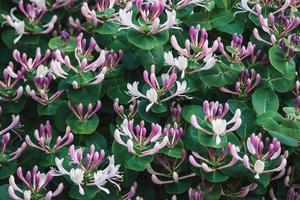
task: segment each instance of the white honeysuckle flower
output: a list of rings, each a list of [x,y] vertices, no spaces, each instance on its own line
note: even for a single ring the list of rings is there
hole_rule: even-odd
[[[29,1],[35,4],[36,4],[37,7],[41,9],[42,8],[46,8],[46,0],[31,0]]]
[[[24,200],[31,200],[31,191],[29,190],[25,190],[24,193]]]
[[[36,76],[41,77],[43,77],[47,75],[49,71],[49,70],[46,66],[42,65],[41,65],[37,68],[36,72]]]
[[[68,75],[68,73],[63,70],[61,64],[62,63],[56,60],[51,60],[50,65],[50,70],[56,77],[60,77],[61,78],[66,79]]]
[[[265,168],[265,163],[263,161],[259,160],[257,160],[254,165],[254,170],[256,174],[255,173],[255,178],[258,179],[260,178],[260,174],[263,173],[263,172]]]
[[[106,182],[107,178],[107,174],[105,174],[105,172],[101,170],[100,170],[94,173],[94,184],[101,190],[108,194],[110,194],[110,192],[107,188],[101,187],[106,184],[107,180]]]
[[[136,81],[131,84],[129,83],[127,84],[128,94],[133,97],[131,98],[133,99],[141,97],[145,97],[144,95],[139,92],[138,87],[139,82]]]
[[[212,129],[213,131],[216,135],[216,144],[218,145],[221,141],[221,140],[220,136],[223,136],[225,134],[226,130],[227,124],[226,120],[222,119],[214,119],[212,122]]]
[[[63,164],[64,158],[59,159],[59,158],[56,157],[55,160],[56,167],[58,168],[58,172],[63,175],[69,175],[69,172],[64,169]]]
[[[2,22],[5,23],[7,23],[9,25],[13,28],[14,28],[16,32],[19,36],[13,40],[15,45],[21,38],[25,33],[26,35],[25,28],[25,22],[21,20],[20,20],[14,15],[14,11],[18,9],[15,7],[11,9],[10,14],[11,15],[2,15],[3,19],[4,17],[6,21]]]
[[[182,71],[181,76],[182,80],[184,78],[186,69],[188,65],[188,61],[186,57],[182,56],[177,57],[179,58],[174,58],[172,53],[170,50],[169,52],[165,52],[164,55],[164,59],[166,64],[169,65],[174,66],[181,71]]]
[[[70,178],[77,186],[78,184],[79,189],[79,193],[82,195],[84,195],[84,191],[81,185],[84,179],[84,172],[85,174],[84,170],[77,168],[76,169],[72,168],[70,171]]]
[[[176,95],[180,96],[181,95],[187,92],[189,89],[187,86],[187,82],[185,80],[181,83],[178,81],[176,81],[176,85],[177,87],[175,94]]]
[[[148,104],[146,108],[146,111],[147,113],[154,104],[155,103],[159,103],[157,102],[158,98],[158,95],[155,89],[152,88],[150,89],[146,92],[146,96],[147,98],[150,102],[150,104]]]
[[[211,53],[207,55],[204,59],[205,64],[201,69],[201,71],[208,70],[215,66],[217,60],[216,60],[215,56]]]

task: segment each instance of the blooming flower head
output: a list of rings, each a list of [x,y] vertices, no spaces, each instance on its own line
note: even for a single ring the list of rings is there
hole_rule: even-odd
[[[239,76],[239,80],[236,82],[234,90],[231,90],[225,87],[220,88],[221,91],[225,93],[236,95],[243,97],[249,95],[254,89],[254,88],[258,86],[261,80],[261,78],[260,74],[256,73],[254,69],[251,69],[251,70],[250,74],[249,72],[246,68],[245,70],[241,71]]]
[[[9,185],[8,192],[10,197],[15,200],[19,200],[21,199],[28,200],[32,199],[36,196],[39,196],[39,198],[44,199],[50,200],[54,197],[58,196],[62,193],[63,189],[63,183],[59,184],[55,191],[47,191],[46,186],[53,180],[54,176],[54,172],[50,171],[46,174],[42,173],[39,171],[37,166],[34,166],[31,173],[29,170],[24,178],[23,173],[22,167],[17,168],[17,177],[25,184],[25,188],[21,187],[18,186],[15,181],[15,177],[14,176],[10,176],[9,181]]]
[[[162,129],[160,125],[152,123],[151,128],[151,132],[147,134],[147,129],[145,126],[144,120],[134,127],[134,121],[132,120],[124,119],[120,127],[115,130],[114,135],[115,141],[121,145],[127,147],[128,151],[129,152],[138,156],[141,157],[149,155],[153,155],[166,146],[168,142],[168,136],[162,136]]]
[[[259,179],[261,174],[266,173],[279,172],[286,169],[285,168],[286,164],[287,164],[287,160],[286,159],[288,154],[287,152],[283,155],[281,155],[282,150],[281,149],[281,145],[279,141],[275,138],[273,138],[272,142],[267,141],[267,148],[265,148],[265,145],[263,141],[262,142],[261,134],[256,135],[252,134],[247,140],[247,149],[248,151],[254,159],[249,159],[248,155],[244,155],[243,159],[239,158],[239,159],[243,161],[244,167],[251,171],[251,172],[255,174],[255,179]],[[279,164],[275,166],[271,166],[271,170],[265,168],[270,168],[266,163],[269,161],[277,159],[277,158],[281,158],[278,160],[280,160]],[[263,150],[267,150],[266,152]]]
[[[54,145],[52,143],[52,127],[49,121],[47,121],[45,125],[41,123],[39,130],[37,128],[34,132],[34,137],[38,144],[39,145],[34,144],[29,136],[30,135],[26,135],[25,140],[28,145],[34,148],[36,148],[47,153],[54,153],[61,149],[62,148],[72,143],[73,139],[73,135],[69,127],[66,128],[66,131],[64,137],[58,136]]]
[[[68,103],[69,107],[73,113],[79,120],[84,121],[89,119],[96,113],[101,109],[102,105],[100,100],[98,100],[96,104],[97,105],[94,105],[90,103],[88,105],[85,112],[84,111],[84,107],[82,103],[81,103],[77,105],[75,103],[75,105],[70,102]]]
[[[65,175],[69,176],[71,180],[74,184],[78,185],[80,195],[84,195],[85,194],[83,186],[95,186],[108,194],[111,192],[105,186],[107,182],[114,184],[120,191],[120,186],[116,183],[122,179],[119,170],[120,165],[115,164],[114,156],[108,156],[109,164],[104,168],[98,169],[102,163],[104,159],[105,154],[104,150],[97,152],[94,145],[90,145],[90,151],[86,154],[84,148],[75,149],[75,145],[69,146],[69,148],[68,156],[69,155],[71,160],[69,164],[70,166],[70,170],[65,169],[63,165],[64,158],[59,159],[56,156],[55,161],[58,170],[56,171],[57,175]]]
[[[204,28],[201,29],[200,25],[195,27],[193,26],[189,28],[189,33],[190,39],[185,40],[185,48],[180,47],[174,34],[171,38],[171,42],[172,46],[180,55],[185,57],[196,61],[201,60],[203,59],[209,55],[211,55],[217,50],[218,46],[218,42],[214,40],[212,47],[209,47],[208,34]]]
[[[232,36],[231,45],[226,47],[226,48],[229,53],[229,54],[226,52],[223,44],[220,37],[217,39],[220,52],[222,53],[224,57],[230,61],[235,63],[239,63],[246,58],[252,55],[253,52],[255,48],[255,44],[254,46],[250,41],[247,46],[248,47],[243,46],[243,39],[242,35],[233,34]]]
[[[119,12],[119,20],[120,24],[126,27],[134,29],[139,32],[144,33],[150,35],[150,34],[154,34],[173,28],[176,24],[177,23],[176,18],[176,12],[175,10],[169,11],[165,9],[165,3],[161,0],[149,2],[145,2],[142,0],[136,0],[135,3],[140,16],[140,20],[138,20],[139,25],[134,24],[132,19],[133,11],[129,9],[120,9]],[[165,22],[161,23],[161,17],[163,13],[165,13],[167,17]]]
[[[19,0],[18,3],[18,11],[22,13],[24,16],[23,15],[24,20],[21,20],[14,15],[14,13],[17,9],[16,7],[12,8],[10,12],[10,15],[2,15],[5,20],[6,20],[5,23],[12,27],[16,30],[17,35],[19,35],[14,41],[14,43],[17,43],[21,38],[24,34],[45,34],[49,33],[54,29],[54,25],[57,20],[57,15],[53,15],[49,22],[45,24],[41,23],[43,18],[45,17],[47,9],[44,1],[37,0],[33,0],[31,1],[35,3],[29,3],[25,5],[23,0]],[[30,28],[35,25],[35,28]]]
[[[123,119],[127,118],[129,119],[133,119],[135,115],[136,115],[138,110],[139,100],[134,99],[132,100],[132,104],[130,104],[128,109],[129,113],[126,115],[124,111],[124,106],[119,104],[119,100],[117,97],[114,102],[113,107],[114,110],[118,115],[120,117]]]
[[[8,67],[3,70],[3,77],[1,81],[0,79],[0,86],[1,90],[0,97],[1,100],[7,102],[18,102],[18,100],[22,97],[24,89],[23,90],[23,86],[19,86],[19,84],[24,75],[25,71],[26,70],[21,69],[16,72],[14,72],[14,66],[11,62]]]
[[[174,158],[163,154],[159,154],[155,155],[155,159],[157,160],[159,164],[159,168],[155,168],[150,163],[147,167],[147,171],[151,174],[151,179],[153,183],[160,185],[173,183],[177,183],[181,180],[196,176],[196,174],[195,173],[191,173],[186,175],[180,175],[180,173],[184,173],[181,169],[181,165],[183,164],[187,157],[187,153],[185,149],[183,149],[181,158]]]
[[[224,106],[218,102],[212,102],[204,101],[203,105],[203,109],[205,114],[205,118],[206,118],[211,126],[211,130],[209,131],[201,127],[198,123],[195,115],[191,115],[191,122],[194,128],[200,130],[204,133],[215,136],[216,138],[216,145],[220,144],[221,140],[221,136],[223,136],[227,133],[237,130],[240,126],[242,122],[241,117],[241,113],[240,109],[237,109],[232,119],[228,121],[224,118],[227,113],[228,113],[229,109],[229,105],[225,102]],[[232,124],[231,128],[227,129],[227,126]]]
[[[1,148],[0,157],[0,166],[7,164],[11,161],[18,159],[27,146],[25,142],[23,142],[21,146],[17,148],[14,152],[12,152],[8,149],[8,145],[10,141],[10,133],[7,133],[3,135],[1,140],[0,143]]]
[[[228,143],[227,147],[223,147],[220,149],[212,148],[208,148],[207,150],[207,154],[203,153],[199,154],[199,153],[193,151],[191,156],[190,154],[189,159],[189,160],[192,166],[202,169],[203,171],[207,173],[214,172],[216,171],[225,169],[233,166],[239,161],[240,157],[238,156],[238,152],[241,152],[240,151],[239,147],[235,146],[234,144]]]
[[[56,100],[62,95],[63,91],[61,90],[59,90],[49,97],[50,87],[50,85],[53,79],[53,76],[49,74],[48,73],[48,69],[46,69],[46,74],[40,74],[32,79],[35,89],[31,89],[29,85],[26,86],[26,91],[29,96],[33,99],[39,103],[43,105],[47,105],[52,103]],[[40,66],[37,71],[38,71],[38,73],[41,66]],[[44,73],[42,72],[40,72],[40,73]]]
[[[153,105],[168,101],[169,100],[175,97],[179,96],[183,96],[189,98],[184,94],[190,89],[187,87],[187,83],[186,81],[182,81],[182,82],[177,81],[177,72],[176,68],[172,68],[172,69],[171,73],[166,73],[161,75],[162,84],[160,84],[157,78],[154,65],[152,65],[150,70],[150,74],[145,70],[143,74],[144,81],[145,81],[150,88],[150,89],[147,90],[146,95],[143,94],[139,91],[138,86],[139,82],[135,82],[132,84],[127,84],[128,91],[127,94],[129,94],[132,98],[132,100],[142,98],[146,99],[150,101],[150,105],[149,103],[146,108],[146,112],[148,112]],[[166,96],[170,91],[171,95],[170,96]],[[176,90],[173,90],[173,89],[176,83]]]

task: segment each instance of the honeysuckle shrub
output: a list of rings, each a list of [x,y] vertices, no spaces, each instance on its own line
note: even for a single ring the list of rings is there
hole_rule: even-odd
[[[0,59],[1,72],[0,81],[0,200],[40,200],[63,199],[88,200],[148,200],[167,199],[171,200],[262,199],[280,199],[295,200],[300,199],[299,175],[300,171],[300,55],[300,0],[294,0],[84,0],[0,0],[0,22],[1,26]]]

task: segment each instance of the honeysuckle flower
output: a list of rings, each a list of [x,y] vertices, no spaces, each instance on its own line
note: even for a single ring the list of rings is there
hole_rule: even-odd
[[[122,123],[114,132],[114,138],[117,143],[128,148],[128,152],[141,157],[149,155],[153,155],[163,148],[168,145],[168,136],[162,136],[162,129],[160,125],[152,123],[151,126],[151,132],[147,134],[147,129],[146,129],[144,121],[141,121],[134,129],[134,120],[124,119]]]
[[[119,15],[118,19],[119,23],[127,28],[131,28],[134,29],[139,32],[150,35],[158,33],[175,27],[176,23],[177,23],[176,18],[176,12],[175,10],[169,11],[165,9],[165,3],[161,0],[149,2],[145,2],[142,0],[136,0],[135,3],[138,11],[141,18],[141,20],[138,20],[139,25],[136,25],[132,20],[133,11],[130,9],[120,9],[119,11]],[[167,17],[165,22],[161,23],[160,17],[165,11],[166,17]]]
[[[76,18],[75,20],[74,18],[70,16],[68,19],[68,24],[69,22],[70,28],[71,26],[73,30],[74,29],[79,32],[85,31],[86,32],[88,31],[83,25],[80,21],[80,20]]]
[[[272,13],[277,13],[282,11],[286,9],[293,4],[293,0],[275,1],[270,1],[260,0],[256,1],[248,0],[241,0],[241,2],[236,5],[238,6],[236,6],[239,11],[238,10],[235,14],[243,12],[249,12],[252,14],[256,15],[258,14],[254,11],[257,9],[261,9],[261,7],[270,7],[276,10]],[[255,4],[251,9],[248,4]]]
[[[100,165],[104,159],[105,153],[103,149],[99,152],[95,150],[95,146],[93,145],[90,146],[90,152],[85,154],[84,153],[84,148],[75,149],[73,144],[69,149],[68,155],[70,156],[71,160],[69,164],[71,168],[70,171],[66,170],[63,166],[64,158],[60,159],[56,157],[55,162],[58,169],[56,172],[57,175],[68,175],[74,184],[78,185],[80,194],[83,195],[85,194],[83,186],[95,186],[108,194],[111,192],[108,189],[104,187],[108,181],[113,184],[120,190],[120,186],[116,183],[122,179],[119,170],[120,165],[115,165],[114,156],[108,156],[109,164],[103,169],[98,169]]]
[[[175,107],[175,104],[172,104],[170,111],[171,111],[172,118],[173,122],[177,123],[178,124],[180,123],[181,119],[182,110],[180,104],[177,104]]]
[[[161,77],[162,82],[162,86],[161,87],[157,79],[155,71],[155,67],[156,66],[152,65],[150,70],[150,74],[145,70],[143,74],[144,81],[147,83],[150,88],[150,89],[147,90],[146,95],[145,95],[140,92],[139,93],[138,86],[139,82],[135,82],[132,84],[127,83],[127,90],[128,88],[127,94],[131,96],[131,101],[135,99],[137,99],[141,98],[149,100],[150,103],[146,106],[146,112],[148,112],[153,105],[168,101],[169,100],[178,96],[182,96],[188,98],[190,98],[183,94],[185,94],[189,89],[187,86],[187,82],[186,81],[182,81],[182,82],[177,81],[177,72],[176,68],[172,68],[171,72],[170,73],[162,74]],[[176,83],[176,90],[171,91],[174,87]],[[167,92],[172,94],[170,96],[166,96]]]
[[[124,200],[133,200],[133,198],[136,194],[138,184],[136,183],[138,182],[134,182],[132,186],[131,186],[129,191],[127,192],[129,193],[124,194],[121,199]]]
[[[171,157],[161,154],[155,155],[155,159],[157,160],[160,165],[161,172],[156,172],[158,171],[154,170],[150,163],[147,167],[147,171],[151,174],[151,179],[153,183],[160,185],[173,183],[177,183],[181,180],[196,176],[196,174],[195,173],[191,173],[187,175],[180,176],[179,174],[181,173],[180,167],[182,164],[186,159],[187,155],[186,150],[182,150],[182,158],[180,159],[175,158]]]
[[[181,78],[183,79],[185,75],[187,66],[188,66],[188,62],[187,58],[186,58],[182,56],[177,57],[179,58],[174,58],[172,53],[170,50],[169,52],[165,52],[164,55],[164,59],[166,64],[172,66],[176,67],[178,70],[182,72],[181,74]]]
[[[0,123],[0,127],[4,129],[0,130],[0,136],[5,134],[9,132],[10,131],[14,132],[14,128],[16,128],[19,124],[20,120],[20,116],[18,115],[11,115],[12,121],[7,127],[3,128]],[[3,111],[1,105],[0,108],[0,115],[1,115]]]
[[[28,145],[32,147],[40,150],[48,154],[54,153],[58,151],[62,148],[72,143],[73,139],[73,135],[70,129],[70,127],[67,127],[65,133],[63,137],[59,136],[56,138],[56,142],[54,143],[53,144],[52,131],[52,127],[49,121],[47,121],[45,125],[43,124],[40,125],[39,130],[37,128],[34,132],[34,137],[38,144],[39,145],[34,144],[31,139],[29,135],[26,135],[25,140]]]
[[[191,188],[190,188],[188,192],[188,194],[189,200],[204,200],[204,192],[200,190],[200,188],[195,189]]]
[[[295,34],[293,34],[289,36],[287,40],[283,39],[282,38],[279,42],[279,46],[283,55],[285,59],[289,61],[295,58],[296,54],[296,49],[298,44],[300,44],[300,36]]]
[[[18,159],[27,146],[25,142],[22,143],[20,147],[19,147],[13,152],[8,149],[7,148],[10,141],[10,133],[7,133],[3,135],[1,140],[0,143],[1,147],[0,158],[0,166],[2,166],[14,160]]]
[[[289,17],[285,16],[284,10],[283,10],[279,12],[278,16],[274,16],[275,13],[270,13],[267,18],[264,18],[262,14],[261,13],[257,13],[258,18],[263,31],[269,35],[270,39],[269,41],[266,40],[261,37],[257,29],[255,28],[254,27],[253,34],[253,35],[257,40],[265,43],[272,46],[277,42],[281,41],[281,39],[286,37],[287,36],[294,30],[298,28],[300,24],[300,18],[298,17],[293,16]]]
[[[41,199],[50,200],[54,197],[55,197],[59,196],[62,192],[64,187],[63,182],[59,184],[55,191],[47,191],[46,186],[53,180],[54,176],[54,172],[51,170],[45,174],[38,171],[38,167],[34,166],[31,173],[29,170],[24,178],[23,173],[22,167],[17,168],[17,176],[25,185],[25,189],[24,187],[20,187],[16,184],[14,176],[10,176],[9,180],[9,184],[8,193],[11,198],[15,200],[29,200],[33,198],[34,196],[38,196]]]
[[[28,58],[26,53],[21,54],[19,50],[15,49],[13,52],[13,57],[17,63],[18,62],[26,71],[31,72],[35,71],[38,67],[48,60],[48,57],[49,59],[51,53],[50,50],[47,50],[43,56],[41,52],[41,51],[40,47],[36,48],[36,53],[34,58]]]
[[[184,130],[181,126],[180,128],[177,123],[174,123],[173,127],[169,124],[168,124],[163,128],[162,133],[163,136],[168,136],[168,142],[167,146],[170,148],[174,148],[181,138],[182,138],[184,134]]]
[[[3,71],[3,77],[1,81],[0,79],[0,99],[1,101],[10,102],[18,102],[18,100],[22,97],[23,93],[23,86],[20,86],[18,85],[20,81],[23,77],[25,72],[23,69],[17,70],[19,71],[14,72],[14,66],[12,62],[10,62],[9,66],[6,67]]]
[[[208,173],[213,172],[231,167],[235,165],[240,159],[239,155],[238,157],[238,152],[241,152],[240,151],[239,147],[238,147],[233,144],[229,143],[226,147],[222,147],[221,149],[208,148],[207,150],[208,154],[201,154],[201,155],[198,153],[193,151],[189,158],[191,165],[197,168],[201,168],[203,171]],[[199,160],[200,162],[196,161]],[[229,160],[227,159],[230,158]]]
[[[255,174],[254,178],[259,179],[261,174],[266,173],[279,172],[286,169],[285,168],[286,164],[287,164],[287,160],[286,159],[288,155],[288,152],[284,153],[284,155],[281,155],[281,145],[279,141],[275,138],[273,138],[273,141],[268,144],[267,152],[263,153],[264,148],[264,144],[261,138],[261,134],[256,135],[252,134],[247,140],[247,149],[250,154],[257,159],[253,161],[249,159],[248,155],[244,155],[244,157],[239,159],[243,161],[243,163],[244,167],[251,171],[251,172]],[[276,159],[280,158],[280,160],[279,164],[271,169],[265,169],[270,167],[266,165],[267,161]]]
[[[198,123],[195,115],[191,115],[191,122],[194,128],[201,130],[203,133],[215,136],[216,138],[216,145],[220,144],[221,140],[221,136],[223,136],[227,133],[237,130],[240,126],[242,122],[240,109],[237,109],[232,119],[228,121],[224,119],[225,115],[229,112],[229,106],[226,102],[224,106],[217,101],[216,102],[212,102],[204,101],[203,105],[203,109],[205,114],[206,121],[207,119],[211,126],[211,131],[209,131],[201,127]],[[227,126],[233,124],[231,128],[227,129]]]
[[[251,56],[255,48],[255,45],[250,42],[248,43],[247,47],[243,46],[243,39],[242,35],[233,34],[232,36],[231,45],[227,47],[226,48],[230,54],[230,55],[225,51],[223,43],[222,44],[220,36],[217,40],[219,41],[218,42],[219,49],[223,56],[230,61],[235,63],[239,63],[249,56]]]
[[[51,104],[61,96],[63,92],[64,91],[60,90],[56,92],[50,97],[48,95],[51,83],[53,78],[52,75],[48,74],[45,77],[42,71],[42,74],[40,74],[32,79],[35,87],[35,90],[30,88],[30,87],[28,84],[25,89],[27,93],[32,99],[45,106]]]
[[[127,118],[129,119],[133,119],[134,117],[137,113],[138,109],[139,101],[134,99],[133,101],[132,99],[132,104],[130,104],[128,109],[129,113],[126,115],[124,112],[124,107],[123,105],[119,105],[119,100],[117,97],[114,101],[113,108],[114,110],[118,115],[120,117],[123,119]]]
[[[112,9],[114,7],[115,1],[116,0],[108,0],[110,1],[104,0],[96,0],[95,3],[94,9],[90,9],[90,8],[87,2],[84,2],[81,7],[81,11],[82,15],[86,18],[86,20],[92,23],[95,28],[98,24],[102,24],[109,20],[112,20],[116,18],[116,14],[113,13],[109,14],[108,14],[104,12],[108,9]]]
[[[2,24],[7,24],[13,28],[14,28],[18,37],[13,40],[14,44],[16,44],[21,38],[24,34],[28,34],[25,30],[25,23],[24,21],[17,18],[14,14],[14,13],[17,9],[16,7],[12,9],[11,8],[10,15],[2,15],[2,16],[6,21]]]
[[[117,52],[115,52],[111,50],[112,51],[107,51],[105,57],[106,55],[105,63],[104,65],[109,69],[114,69],[118,64],[122,58],[124,54],[122,50],[120,50]]]
[[[249,73],[248,69],[244,69],[246,70],[241,71],[239,77],[239,79],[235,84],[234,90],[229,89],[225,87],[221,87],[220,90],[221,91],[225,93],[236,95],[237,95],[241,97],[248,96],[259,84],[261,80],[261,78],[260,74],[256,73],[254,69],[251,69],[251,72]]]
[[[207,9],[207,8],[204,4],[208,1],[206,0],[181,0],[179,1],[175,4],[173,1],[169,0],[165,3],[167,3],[166,7],[169,9],[173,9],[172,8],[176,10],[182,9],[188,6],[193,5],[199,6]]]
[[[30,2],[34,3],[38,8],[42,9],[46,7],[46,0],[30,0]]]
[[[99,99],[96,104],[97,105],[94,105],[91,103],[88,104],[86,109],[84,109],[84,107],[82,103],[78,104],[79,105],[73,104],[69,101],[68,104],[69,107],[73,113],[79,120],[84,121],[89,119],[96,113],[101,109],[102,105],[101,101]]]
[[[194,26],[190,27],[189,32],[190,39],[185,40],[185,48],[181,48],[178,43],[176,38],[173,34],[171,37],[171,44],[172,46],[180,55],[193,60],[198,61],[203,59],[207,56],[210,55],[212,56],[214,52],[218,49],[218,42],[215,40],[213,43],[212,47],[208,47],[209,42],[208,41],[208,35],[205,29],[206,28],[201,28],[199,25],[195,27]],[[200,38],[199,40],[199,36],[200,34]]]
[[[10,15],[2,15],[2,16],[6,21],[4,22],[15,29],[17,34],[19,35],[14,41],[14,43],[16,43],[21,39],[22,35],[27,34],[45,34],[49,33],[54,29],[54,25],[57,20],[57,16],[53,15],[49,22],[45,24],[41,24],[42,19],[46,14],[47,8],[46,10],[45,1],[39,0],[34,0],[30,1],[35,3],[29,3],[25,5],[23,0],[19,0],[18,3],[18,9],[25,17],[24,21],[19,19],[14,15],[14,13],[17,9],[16,7],[12,8],[10,12]],[[35,29],[29,28],[33,25],[37,27]]]
[[[258,51],[253,51],[251,55],[251,61],[252,65],[254,65],[258,62],[261,62],[263,64],[267,64],[269,62],[268,55],[263,53],[261,50],[256,50]]]
[[[287,193],[287,200],[296,200],[300,199],[300,190],[296,188],[290,188]]]

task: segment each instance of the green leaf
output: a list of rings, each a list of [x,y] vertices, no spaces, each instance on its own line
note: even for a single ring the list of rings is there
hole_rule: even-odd
[[[288,62],[289,61],[286,61],[282,54],[280,47],[277,45],[272,47],[271,47],[269,51],[269,59],[273,67],[282,74],[284,75],[288,74],[289,71],[294,71],[295,69],[295,62],[292,60]]]
[[[18,165],[16,161],[12,161],[7,164],[5,164],[1,165],[0,170],[0,179],[3,179],[9,177],[9,176],[14,174],[16,172]]]
[[[128,41],[137,47],[141,49],[148,50],[152,49],[159,46],[163,45],[167,42],[169,38],[169,34],[168,31],[164,31],[153,35],[146,35],[135,30],[129,30],[127,36]]]
[[[224,26],[222,26],[216,27],[217,30],[223,32],[227,33],[232,35],[232,34],[236,33],[237,34],[242,34],[244,30],[244,23],[240,21],[236,20]]]
[[[82,121],[78,119],[75,115],[71,114],[66,120],[67,123],[70,127],[73,133],[74,132],[76,134],[92,134],[97,128],[99,123],[99,119],[97,115],[95,114],[89,119],[85,121]]]
[[[69,99],[72,103],[77,104],[81,103],[85,105],[87,105],[90,103],[95,103],[99,100],[100,96],[101,88],[101,84],[96,84],[98,85],[93,85],[82,87],[78,89],[73,89],[68,91],[67,95]]]
[[[242,123],[240,127],[236,132],[241,138],[245,139],[253,133],[255,132],[256,128],[255,121],[256,117],[255,113],[251,109],[247,107],[243,107],[242,109],[241,107],[241,115]]]
[[[270,131],[269,134],[274,137],[275,137],[283,144],[287,146],[294,147],[298,147],[298,141],[295,139],[286,135],[286,134],[275,132],[274,131]]]
[[[269,89],[259,88],[254,93],[252,97],[252,104],[257,114],[262,114],[268,111],[277,111],[279,107],[279,101],[278,97],[276,93]]]
[[[56,37],[55,37],[51,39],[50,38],[49,45],[48,43],[50,49],[54,50],[58,50],[57,49],[67,53],[68,52],[74,52],[74,51],[76,47],[75,43],[75,39],[74,37],[70,37],[69,39],[70,40],[66,42],[62,41],[60,36]]]
[[[85,138],[85,142],[86,146],[91,146],[92,144],[95,145],[96,149],[98,150],[102,149],[106,150],[107,148],[107,143],[105,138],[102,134],[95,132],[97,133],[91,134],[93,135],[89,135]]]
[[[50,116],[55,115],[57,110],[61,103],[62,102],[58,100],[50,104],[45,106],[40,104],[38,104],[37,108],[39,116]]]
[[[0,196],[0,200],[12,200],[9,195],[8,192],[8,190],[9,184],[4,184],[6,185],[1,185],[0,187],[0,191],[1,195]]]
[[[95,30],[95,32],[100,34],[107,35],[111,35],[117,33],[119,30],[120,25],[114,22],[107,22],[102,25],[98,26]]]
[[[168,194],[172,194],[172,195],[176,194],[180,194],[185,192],[191,187],[192,183],[193,182],[189,179],[183,179],[176,183],[165,184],[164,186],[165,190]]]
[[[127,168],[135,171],[144,171],[149,163],[151,163],[153,159],[153,156],[148,156],[140,157],[133,155],[131,158],[125,161],[125,164]]]
[[[216,87],[221,87],[234,82],[238,76],[241,70],[242,70],[242,66],[239,64],[226,64],[222,62],[221,63],[217,63],[212,69],[200,72],[200,79],[209,86]]]
[[[211,13],[205,12],[195,12],[186,19],[185,22],[188,26],[194,26],[199,25],[207,30],[211,30],[211,29],[227,25],[228,24],[234,19],[233,13],[229,10],[221,9],[214,9]]]
[[[184,120],[191,124],[191,116],[194,115],[195,115],[198,121],[200,121],[204,120],[204,112],[202,107],[197,105],[187,105],[189,106],[184,106],[182,109],[182,116]]]

